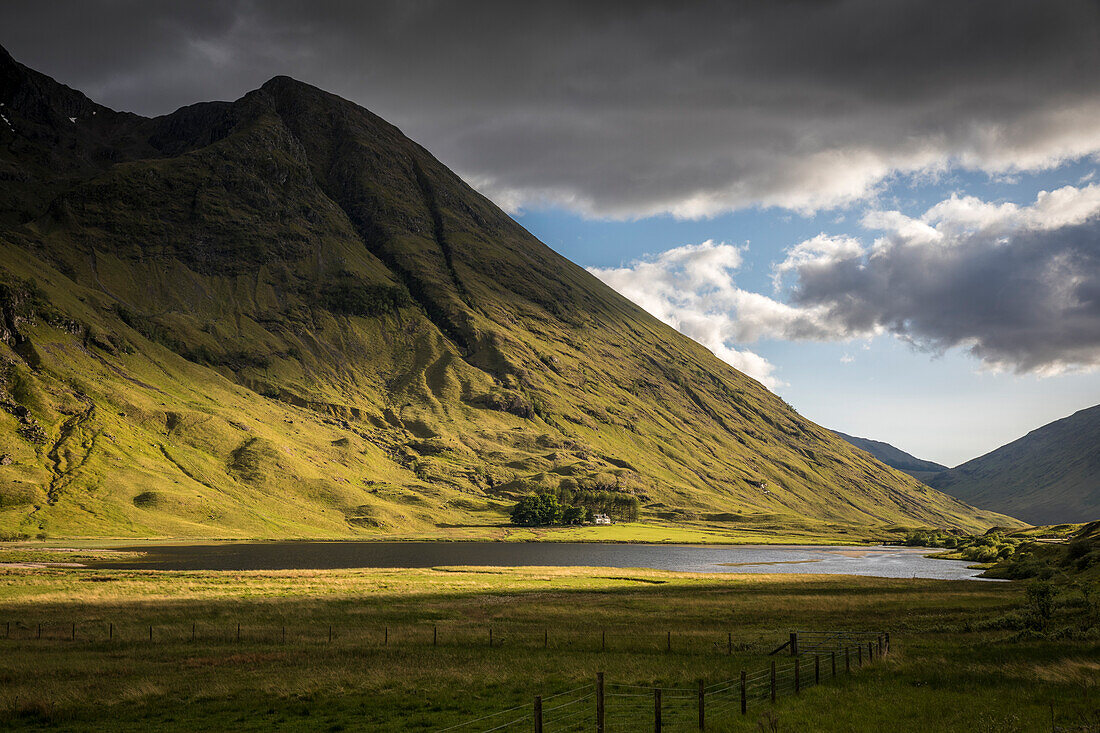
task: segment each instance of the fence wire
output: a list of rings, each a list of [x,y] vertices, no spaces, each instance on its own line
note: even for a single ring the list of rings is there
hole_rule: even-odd
[[[653,725],[659,712],[663,731],[698,730],[700,703],[707,728],[788,696],[854,671],[861,666],[855,648],[867,652],[866,664],[884,653],[880,634],[861,634],[873,641],[868,648],[849,646],[830,649],[827,656],[818,651],[797,658],[789,664],[772,663],[770,667],[697,687],[667,687],[611,682],[603,683],[604,732],[645,730]],[[600,690],[598,684],[589,683],[539,698],[538,703],[515,707],[448,727],[437,731],[478,731],[482,733],[507,730],[522,724],[531,725],[541,716],[542,730],[547,733],[569,733],[594,729]],[[838,663],[839,652],[848,652],[850,665],[846,667]],[[849,640],[845,635],[831,634],[824,641]],[[800,643],[798,652],[806,648]]]

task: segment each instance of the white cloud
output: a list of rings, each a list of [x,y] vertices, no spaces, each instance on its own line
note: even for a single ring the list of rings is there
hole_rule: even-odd
[[[980,360],[982,368],[1048,375],[1100,367],[1100,185],[1041,191],[1030,205],[986,202],[975,197],[953,196],[914,218],[897,211],[867,211],[860,223],[881,233],[868,248],[856,237],[821,234],[792,246],[772,269],[777,290],[785,277],[791,279],[790,302],[739,288],[734,280],[744,254],[741,248],[712,240],[673,249],[614,268],[590,268],[591,272],[665,322],[711,349],[717,356],[774,388],[776,367],[744,347],[762,339],[846,341],[888,333],[920,349],[935,352],[959,347]],[[840,362],[851,363],[855,358],[846,352]]]
[[[1029,228],[1048,230],[1081,224],[1097,216],[1100,211],[1100,185],[1092,184],[1083,188],[1068,186],[1049,192],[1041,191],[1032,207],[1024,210],[1025,223]]]
[[[919,219],[894,211],[869,211],[862,219],[863,226],[881,231],[869,253],[857,251],[855,244],[835,245],[844,238],[815,237],[788,250],[787,258],[775,267],[777,276],[793,272],[796,279],[790,295],[795,307],[811,309],[827,327],[819,336],[841,333],[847,338],[885,331],[930,352],[960,347],[980,359],[984,368],[1048,375],[1100,367],[1100,184],[1039,192],[1031,205],[986,202],[972,196],[954,196],[929,208]]]
[[[618,268],[588,268],[601,280],[661,320],[707,347],[720,358],[772,388],[780,386],[774,366],[761,356],[738,346],[765,338],[824,340],[845,335],[827,322],[824,309],[793,307],[762,294],[745,290],[736,286],[735,275],[743,260],[743,250],[733,245],[708,240],[700,244],[683,246],[637,260]],[[815,245],[819,251],[836,255],[860,251],[855,241],[821,241]],[[800,252],[807,262],[814,255],[808,243]]]
[[[781,310],[786,306],[742,290],[735,286],[734,277],[743,260],[742,249],[732,245],[708,240],[700,244],[682,246],[615,268],[588,268],[593,274],[659,319],[705,346],[718,357],[772,389],[782,384],[774,374],[775,366],[756,353],[735,346],[754,330],[750,323],[739,323],[735,316],[744,300],[747,310],[758,312]]]
[[[776,290],[781,286],[783,274],[817,266],[827,266],[837,262],[862,256],[864,252],[863,244],[854,238],[820,234],[787,250],[785,259],[773,268],[773,283]]]
[[[932,239],[974,233],[996,234],[1026,229],[1035,230],[1050,230],[1082,224],[1095,216],[1100,208],[1100,185],[1091,184],[1084,187],[1065,186],[1053,191],[1039,191],[1033,205],[1022,207],[1009,202],[997,204],[982,201],[976,197],[956,195],[928,209],[919,221],[909,219],[898,212],[870,212],[863,219],[864,227],[891,230],[893,234],[910,241],[917,239],[915,228],[923,226]]]

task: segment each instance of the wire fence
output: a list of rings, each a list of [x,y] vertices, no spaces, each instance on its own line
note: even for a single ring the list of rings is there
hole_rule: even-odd
[[[445,622],[437,624],[418,622],[331,624],[320,621],[304,623],[299,619],[277,620],[246,618],[149,618],[146,622],[132,618],[63,620],[44,616],[39,618],[0,620],[0,640],[26,641],[134,644],[153,642],[159,644],[200,642],[208,644],[235,643],[264,644],[335,644],[354,646],[455,649],[484,647],[532,650],[540,649],[575,652],[617,652],[731,656],[736,652],[756,652],[768,649],[762,641],[735,640],[732,633],[687,629],[640,632],[634,627],[563,629],[541,625],[508,623],[493,625]]]
[[[548,695],[535,695],[531,702],[476,717],[438,730],[486,733],[494,731],[576,731],[703,730],[722,730],[723,724],[811,687],[843,677],[889,653],[889,633],[840,631],[798,631],[770,654],[786,650],[790,658],[736,677],[684,687],[658,687],[606,681],[601,672],[595,681]],[[767,645],[734,643],[732,633],[720,639],[711,632],[616,633],[610,636],[606,630],[551,634],[547,628],[435,625],[351,626],[218,622],[116,623],[104,620],[60,623],[51,621],[4,621],[1,638],[14,641],[161,644],[170,642],[312,644],[346,644],[386,647],[509,647],[515,649],[559,649],[577,652],[632,651],[732,656],[733,651],[766,650]]]
[[[867,632],[792,632],[790,642],[780,647],[790,649],[790,659],[781,663],[772,661],[769,667],[707,684],[701,680],[694,686],[650,686],[608,681],[599,672],[594,682],[548,696],[536,695],[531,703],[459,723],[439,730],[485,733],[508,730],[533,730],[537,733],[583,731],[606,733],[613,731],[634,732],[651,728],[655,731],[724,730],[733,719],[776,704],[779,699],[801,694],[804,690],[848,676],[863,666],[885,658],[889,653],[889,633]]]

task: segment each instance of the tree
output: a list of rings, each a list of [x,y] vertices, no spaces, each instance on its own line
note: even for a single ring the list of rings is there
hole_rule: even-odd
[[[513,524],[524,526],[534,526],[558,524],[563,520],[563,508],[559,503],[556,496],[549,494],[530,494],[521,498],[512,511],[511,520]]]
[[[1045,628],[1053,613],[1055,589],[1052,583],[1040,581],[1036,581],[1027,586],[1026,593],[1030,612],[1039,629]]]
[[[586,508],[578,506],[567,506],[564,510],[562,523],[570,525],[579,525],[584,523],[586,516]]]

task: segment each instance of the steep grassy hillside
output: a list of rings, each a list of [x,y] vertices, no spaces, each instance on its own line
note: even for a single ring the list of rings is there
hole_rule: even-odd
[[[929,484],[943,491],[975,504],[1019,517],[1033,524],[1049,524],[1092,521],[1100,517],[1100,406],[1094,406],[1037,429],[1017,440],[929,479]]]
[[[947,470],[946,466],[930,461],[920,459],[885,442],[847,435],[838,431],[832,431],[837,435],[858,448],[867,452],[883,463],[923,481],[942,471]]]
[[[0,55],[0,404],[0,439],[10,464],[0,466],[0,530],[8,535],[313,536],[425,532],[444,526],[500,523],[515,496],[535,490],[637,497],[648,520],[743,525],[796,521],[803,527],[922,525],[976,529],[1013,520],[973,509],[877,462],[799,415],[760,385],[653,318],[545,246],[391,125],[346,101],[285,77],[274,79],[236,102],[200,104],[154,120],[116,113]]]

